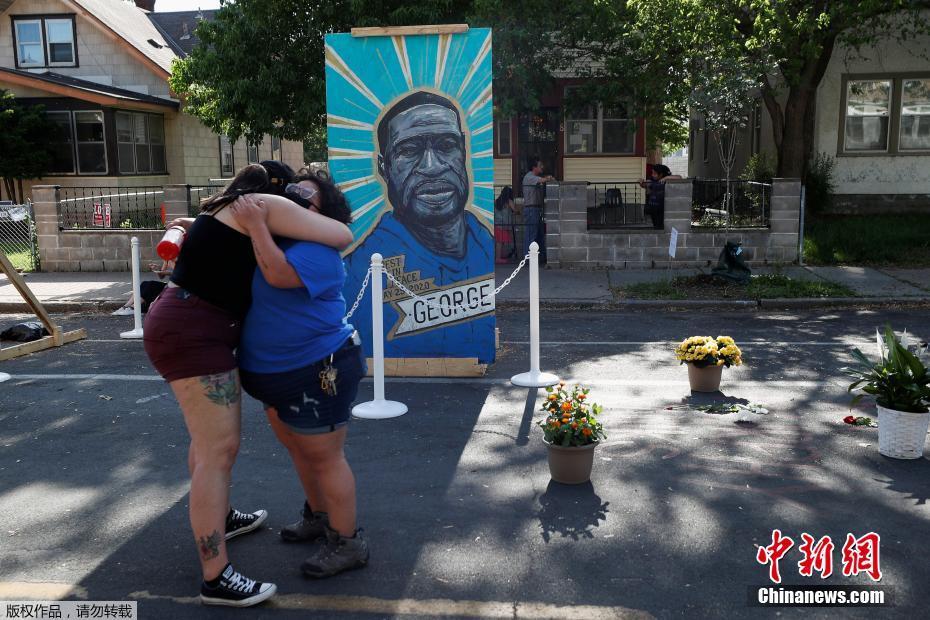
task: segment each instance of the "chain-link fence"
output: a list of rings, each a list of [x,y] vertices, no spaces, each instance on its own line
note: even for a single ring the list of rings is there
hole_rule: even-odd
[[[39,265],[33,212],[30,204],[22,205],[4,201],[0,203],[0,249],[8,257],[14,268],[20,271],[33,271],[38,269]]]

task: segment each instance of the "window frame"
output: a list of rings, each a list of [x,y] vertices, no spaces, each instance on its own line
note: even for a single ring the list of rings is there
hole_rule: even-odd
[[[234,143],[225,135],[219,135],[218,138],[219,164],[220,178],[232,178],[235,174],[235,152]],[[230,160],[230,169],[228,173],[225,171],[223,158],[224,152],[224,139],[229,148]]]
[[[566,112],[564,116],[564,126],[562,146],[566,158],[580,157],[624,157],[637,156],[637,137],[640,129],[638,119],[634,118],[617,118],[605,116],[605,106],[600,102],[588,104],[587,108],[595,110],[593,118],[571,116]],[[633,123],[635,129],[632,133],[631,148],[627,151],[604,151],[603,145],[604,141],[604,134],[605,122],[620,122]],[[571,152],[569,144],[571,124],[576,122],[581,123],[594,123],[595,139],[594,150],[587,152]],[[564,86],[563,97],[567,100],[569,91],[581,87],[574,85]],[[627,107],[627,114],[629,114],[630,103],[626,101],[623,105]]]
[[[53,114],[62,115],[67,115],[68,121],[68,127],[70,139],[69,143],[71,154],[71,171],[49,171],[47,175],[52,177],[57,176],[79,176],[76,149],[75,127],[74,123],[72,110],[45,110],[46,116]]]
[[[281,138],[277,136],[271,136],[271,160],[283,162],[283,142]],[[277,143],[277,148],[275,147],[275,143]]]
[[[109,157],[108,159],[106,116],[105,110],[101,109],[99,110],[70,110],[72,124],[73,146],[75,154],[75,164],[76,174],[80,176],[109,176]],[[101,117],[100,122],[103,132],[103,137],[101,141],[80,141],[78,138],[77,123],[78,125],[77,114],[97,114],[99,113]],[[103,144],[103,154],[104,170],[101,172],[83,172],[81,169],[81,161],[80,152],[78,146],[81,144]]]
[[[905,116],[930,117],[930,114],[914,114],[905,115],[903,111],[904,109],[904,81],[923,81],[930,82],[930,74],[926,77],[919,77],[905,76],[900,78],[899,85],[900,91],[898,111],[897,136],[896,148],[901,155],[922,154],[926,154],[930,153],[930,147],[924,148],[905,148],[901,146],[901,138],[903,127],[903,123]]]
[[[114,140],[116,147],[115,157],[117,173],[122,176],[164,176],[168,174],[164,116],[159,114],[117,109],[114,113],[113,121],[115,133]],[[119,137],[118,120],[121,115],[129,118],[132,142],[121,141]],[[123,164],[120,158],[120,145],[128,145],[132,147],[133,158],[131,171],[124,171]],[[140,172],[138,168],[137,148],[144,145],[148,147],[149,157],[149,170]],[[135,141],[136,116],[145,116],[145,142],[139,142]],[[151,122],[153,116],[161,121],[162,133],[162,143],[156,143],[152,141]],[[154,170],[153,164],[155,160],[152,155],[154,146],[160,146],[164,151],[164,170]]]
[[[20,69],[51,68],[76,68],[80,67],[77,37],[76,16],[72,13],[57,13],[53,14],[32,14],[10,15],[15,68]],[[71,42],[73,57],[73,62],[51,62],[49,43],[47,32],[47,21],[71,20]],[[20,58],[19,49],[19,38],[17,34],[17,22],[39,22],[40,43],[42,50],[42,62],[38,64],[23,64]]]
[[[513,144],[512,121],[511,117],[506,119],[499,119],[494,121],[494,155],[500,158],[513,156]],[[508,149],[505,152],[501,147],[501,140],[505,133],[502,129],[503,124],[507,125],[506,137]]]
[[[259,148],[261,143],[253,145],[246,143],[246,158],[248,164],[257,164],[261,161]],[[254,158],[252,157],[254,152]]]
[[[903,81],[908,80],[930,80],[930,72],[922,71],[910,71],[906,72],[858,73],[841,74],[838,117],[837,157],[909,157],[930,155],[930,149],[900,149],[900,141],[903,101]],[[888,127],[888,141],[886,151],[848,151],[845,147],[846,112],[848,96],[848,82],[863,80],[883,80],[891,82],[890,105]]]

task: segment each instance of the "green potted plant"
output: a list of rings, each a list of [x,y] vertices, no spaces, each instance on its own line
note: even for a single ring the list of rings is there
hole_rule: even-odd
[[[557,482],[568,484],[579,484],[589,481],[592,469],[594,450],[601,439],[606,438],[602,425],[597,419],[603,408],[599,405],[588,401],[589,390],[579,385],[575,385],[569,390],[563,380],[557,387],[546,387],[546,397],[540,409],[546,413],[546,417],[538,423],[544,433],[544,440],[548,447],[548,460],[551,478]]]
[[[853,405],[866,396],[871,396],[875,398],[878,417],[879,452],[886,456],[902,459],[916,459],[922,456],[930,421],[930,375],[922,359],[907,349],[895,335],[890,326],[886,326],[883,339],[879,334],[877,339],[880,359],[877,363],[870,360],[857,348],[851,352],[856,365],[843,369],[855,380],[848,387],[848,392],[861,391],[851,400]]]
[[[701,392],[715,392],[719,390],[723,368],[742,364],[742,352],[730,336],[719,336],[715,338],[708,336],[694,336],[686,339],[679,344],[675,350],[676,359],[682,364],[688,364],[689,385],[692,391]]]

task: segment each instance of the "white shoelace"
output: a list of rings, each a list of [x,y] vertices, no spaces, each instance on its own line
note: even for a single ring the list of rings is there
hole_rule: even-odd
[[[245,594],[249,593],[255,588],[256,581],[245,577],[237,571],[235,571],[227,583],[227,587]]]

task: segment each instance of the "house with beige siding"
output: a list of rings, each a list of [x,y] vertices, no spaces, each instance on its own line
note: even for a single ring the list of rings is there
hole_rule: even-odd
[[[835,190],[832,209],[839,212],[856,213],[923,211],[930,207],[930,36],[922,35],[900,42],[891,37],[857,51],[837,46],[817,91],[813,151],[833,157]],[[763,105],[757,104],[752,115],[752,123],[743,134],[735,168],[737,174],[752,154],[761,153],[775,154],[771,118]],[[692,121],[689,170],[692,176],[716,178],[722,174],[714,143],[700,128],[700,118]],[[930,11],[925,11],[923,16],[930,21]]]
[[[183,104],[167,85],[172,61],[187,54],[196,43],[195,31],[198,20],[211,18],[214,12],[154,13],[154,0],[0,0],[0,88],[10,90],[22,104],[42,104],[51,120],[61,129],[49,138],[54,150],[53,168],[46,177],[25,183],[25,196],[33,185],[49,185],[116,188],[178,184],[205,185],[216,179],[229,178],[246,163],[272,158],[282,160],[296,168],[303,164],[303,143],[268,137],[259,145],[247,145],[243,140],[233,144],[223,136],[216,135],[195,118],[183,112]]]

